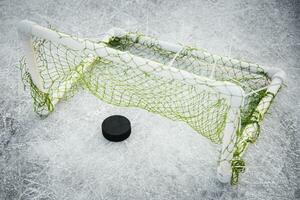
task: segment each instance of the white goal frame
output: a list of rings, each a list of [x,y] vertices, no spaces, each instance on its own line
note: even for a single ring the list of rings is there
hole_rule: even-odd
[[[134,63],[138,63],[143,66],[143,70],[147,71],[147,63],[151,63],[151,66],[163,67],[171,71],[174,71],[175,79],[182,80],[182,78],[196,80],[200,84],[204,82],[221,94],[222,97],[226,98],[230,106],[227,116],[227,122],[223,132],[223,140],[220,155],[218,168],[217,172],[218,178],[221,182],[229,182],[231,177],[232,171],[230,161],[233,156],[233,150],[234,146],[231,142],[235,137],[236,129],[237,125],[240,121],[240,108],[243,104],[245,93],[241,87],[231,82],[210,80],[209,78],[196,75],[183,70],[181,70],[147,59],[133,55],[127,52],[121,52],[109,47],[103,43],[96,43],[91,41],[78,38],[75,39],[61,32],[59,37],[56,31],[40,26],[33,22],[26,20],[19,23],[18,28],[19,37],[25,50],[25,55],[28,66],[28,70],[35,85],[43,92],[47,92],[36,63],[36,56],[34,53],[31,40],[33,36],[46,39],[66,46],[73,49],[89,51],[87,47],[95,50],[90,54],[96,54],[100,57],[104,57],[108,60],[118,63],[122,63],[124,60],[128,61],[129,66],[134,65]],[[285,74],[281,69],[263,67],[265,71],[272,80],[271,84],[266,90],[270,92],[277,93],[285,78]],[[173,44],[166,42],[158,41],[160,46],[164,49],[175,52],[179,52],[182,48],[182,45]],[[110,37],[126,35],[126,32],[120,29],[112,28],[103,39],[103,41],[109,41]],[[150,39],[144,38],[144,42],[154,42]],[[242,62],[234,59],[230,59],[231,62]],[[251,70],[255,70],[256,65],[252,67]],[[166,76],[157,73],[156,76]]]

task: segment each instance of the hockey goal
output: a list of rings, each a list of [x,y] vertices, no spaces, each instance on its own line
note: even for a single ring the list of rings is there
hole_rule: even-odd
[[[129,32],[119,29],[113,29],[101,40],[84,39],[72,36],[50,29],[42,27],[32,22],[24,20],[18,26],[19,35],[24,47],[25,57],[21,61],[22,78],[25,84],[29,85],[34,103],[34,110],[40,115],[46,115],[53,111],[57,102],[70,98],[81,88],[86,88],[100,100],[117,106],[134,107],[142,108],[150,112],[156,113],[173,120],[183,121],[200,134],[208,138],[214,143],[220,144],[220,153],[217,173],[220,181],[234,184],[238,182],[239,173],[246,167],[242,157],[249,143],[254,143],[259,134],[259,124],[281,86],[285,76],[284,72],[279,69],[265,67],[247,62],[211,54],[201,49],[169,43],[137,33]]]

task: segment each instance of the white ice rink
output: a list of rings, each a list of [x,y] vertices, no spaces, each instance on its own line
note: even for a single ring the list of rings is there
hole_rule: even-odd
[[[299,16],[300,4],[295,0],[285,1],[265,0],[243,1],[239,0],[225,1],[214,0],[206,1],[189,0],[167,1],[156,0],[102,1],[79,0],[75,1],[23,0],[0,0],[0,200],[17,199],[59,199],[77,200],[108,199],[132,200],[149,199],[163,200],[168,199],[266,199],[295,199],[300,198],[299,176],[300,114],[300,65],[300,20]],[[120,108],[105,104],[86,91],[81,91],[68,101],[59,104],[54,112],[47,119],[41,119],[34,113],[29,90],[23,90],[18,63],[23,54],[18,40],[16,26],[21,19],[28,19],[45,26],[50,24],[58,30],[82,37],[100,37],[112,27],[120,27],[126,30],[146,33],[171,42],[176,42],[204,48],[213,53],[245,60],[271,67],[277,67],[286,71],[288,79],[286,84],[276,97],[263,123],[260,137],[255,145],[251,145],[244,157],[246,164],[246,172],[242,174],[238,185],[234,187],[218,182],[216,172],[218,153],[215,145],[182,122],[175,122],[140,109]],[[122,143],[111,143],[104,139],[101,133],[101,123],[108,115],[121,114],[129,118],[132,124],[132,135]]]

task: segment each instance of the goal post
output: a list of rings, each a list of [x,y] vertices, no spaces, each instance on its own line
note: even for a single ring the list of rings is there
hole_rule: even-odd
[[[284,79],[285,73],[275,68],[266,68],[253,64],[211,54],[206,51],[161,41],[150,37],[135,33],[130,33],[114,28],[101,40],[93,41],[72,36],[40,26],[32,22],[25,20],[18,25],[18,32],[24,48],[26,62],[22,62],[23,80],[29,84],[34,102],[35,111],[42,116],[52,112],[56,103],[63,99],[67,99],[74,95],[79,88],[86,88],[93,94],[101,100],[116,106],[137,107],[159,114],[170,119],[185,122],[193,129],[213,142],[220,144],[220,153],[217,174],[220,181],[236,183],[243,164],[241,157],[250,141],[259,130],[255,127],[259,125],[272,100],[278,91]],[[254,117],[259,113],[260,118]]]

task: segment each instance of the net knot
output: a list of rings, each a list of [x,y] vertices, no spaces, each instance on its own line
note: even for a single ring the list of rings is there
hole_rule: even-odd
[[[240,158],[234,158],[231,162],[232,170],[232,174],[231,183],[232,185],[236,185],[238,182],[239,176],[241,172],[242,174],[245,170],[245,162]]]
[[[245,164],[244,160],[243,160],[240,158],[236,158],[232,160],[231,163],[231,164],[233,171],[237,171],[235,172],[240,173],[242,172],[242,174],[245,170]]]

